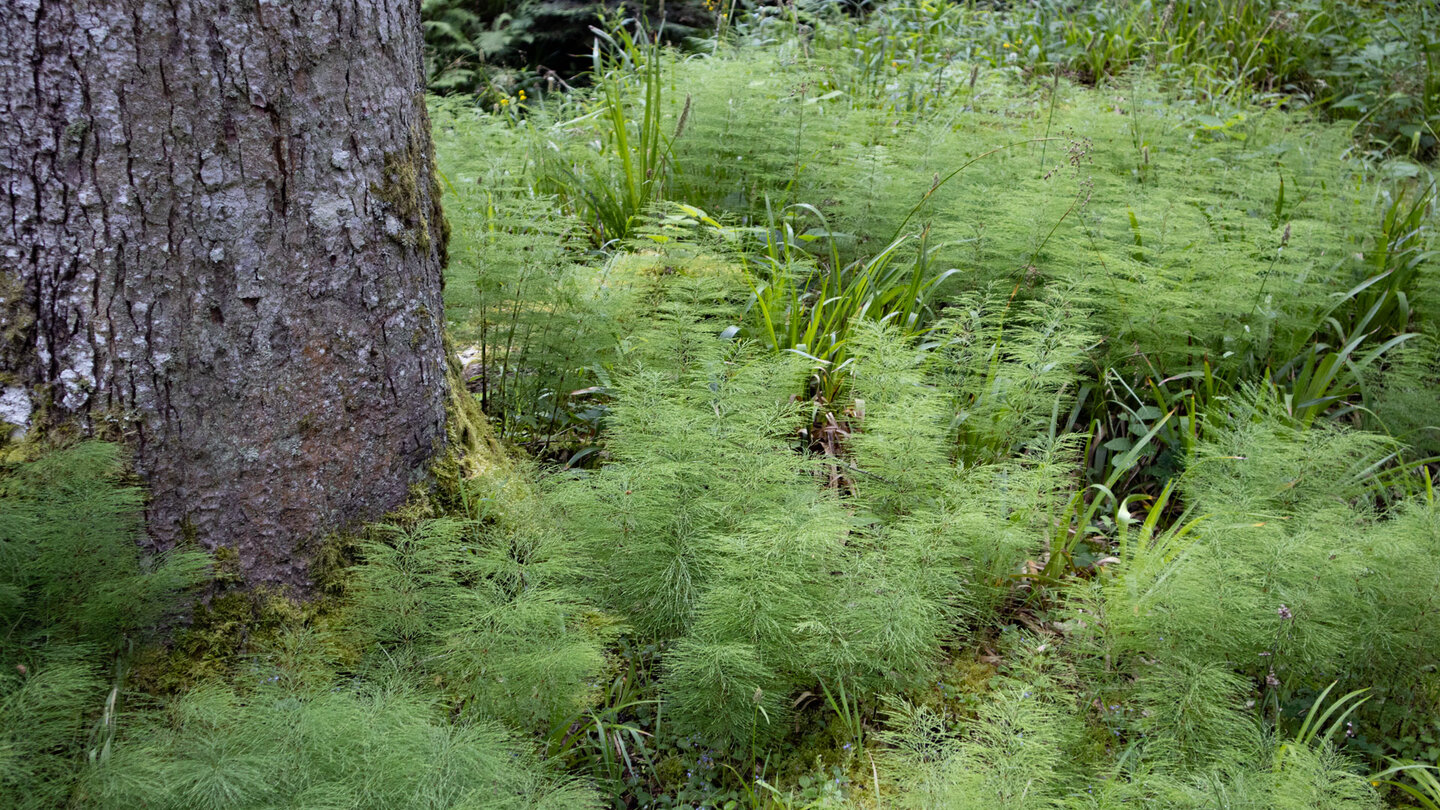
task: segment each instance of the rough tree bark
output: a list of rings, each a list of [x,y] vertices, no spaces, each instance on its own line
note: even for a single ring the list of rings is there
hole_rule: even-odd
[[[417,0],[4,0],[0,5],[0,332],[0,415],[13,424],[35,427],[64,422],[129,441],[152,494],[146,515],[155,548],[188,542],[235,551],[247,582],[308,588],[307,546],[335,527],[374,516],[401,503],[443,441],[447,386],[442,339],[441,271],[445,241],[421,82],[421,33]]]

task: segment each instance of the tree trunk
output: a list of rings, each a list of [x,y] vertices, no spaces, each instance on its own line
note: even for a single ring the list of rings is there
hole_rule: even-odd
[[[234,551],[246,582],[282,585],[303,593],[309,586],[307,551],[324,533],[399,505],[443,442],[447,385],[442,337],[441,271],[446,240],[422,89],[419,0],[3,0],[0,4],[0,221],[0,413],[9,423],[39,427],[64,423],[129,441],[152,494],[146,516],[155,548],[189,542]]]

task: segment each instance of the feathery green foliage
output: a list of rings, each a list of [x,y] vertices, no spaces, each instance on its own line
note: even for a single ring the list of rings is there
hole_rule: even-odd
[[[107,808],[147,807],[205,810],[283,806],[369,808],[581,808],[598,806],[590,790],[546,771],[496,724],[452,722],[432,700],[402,685],[341,686],[311,694],[296,694],[268,686],[243,695],[218,686],[195,689],[140,717],[118,741],[113,755],[88,773],[81,795],[88,806]]]
[[[13,807],[51,807],[64,803],[79,762],[108,752],[115,730],[116,695],[125,667],[125,654],[146,641],[152,625],[174,608],[173,596],[207,577],[208,557],[196,551],[177,551],[161,555],[142,555],[137,543],[141,538],[143,493],[127,480],[118,447],[92,441],[45,455],[37,460],[8,465],[0,474],[0,624],[5,628],[0,647],[0,798]]]
[[[662,48],[632,19],[599,22],[588,89],[523,97],[486,78],[479,58],[525,26],[483,28],[461,3],[427,2],[435,88],[484,88],[486,110],[456,95],[431,105],[452,230],[445,316],[470,387],[502,438],[537,461],[497,458],[444,505],[421,499],[331,549],[341,564],[324,603],[287,610],[207,677],[150,678],[191,646],[149,651],[204,559],[185,551],[154,557],[137,551],[139,493],[124,486],[113,450],[90,444],[0,474],[0,615],[10,629],[0,659],[0,790],[19,807],[677,807],[1360,808],[1432,802],[1440,711],[1440,518],[1434,493],[1440,423],[1433,175],[1433,12],[1399,3],[885,3],[865,8],[804,1],[749,9],[713,3],[717,35]]]
[[[895,730],[890,733],[899,779],[904,788],[900,807],[993,808],[1034,808],[1055,806],[1076,773],[1074,760],[1067,755],[1078,743],[1083,730],[1073,706],[1067,705],[1066,694],[1053,679],[1057,674],[1043,661],[1033,657],[1019,666],[1031,671],[997,679],[969,727],[957,733],[928,709],[902,704],[896,707]]]
[[[578,597],[571,586],[580,574],[573,558],[544,527],[554,519],[537,498],[522,469],[497,471],[483,481],[470,483],[468,519],[432,518],[407,526],[372,526],[359,546],[362,562],[353,570],[354,618],[360,631],[390,660],[401,661],[429,677],[461,706],[466,717],[502,720],[515,729],[535,730],[589,706],[594,684],[605,664],[600,646],[608,634],[607,621]]]
[[[585,607],[558,587],[565,569],[524,515],[489,507],[472,522],[440,518],[408,528],[373,528],[351,582],[362,635],[385,647],[388,664],[339,680],[325,638],[295,627],[238,669],[240,684],[203,683],[182,694],[159,700],[131,690],[126,677],[135,664],[133,652],[154,641],[153,624],[178,607],[176,594],[206,577],[209,558],[192,550],[146,558],[139,549],[141,491],[125,481],[116,445],[87,443],[9,467],[0,481],[0,550],[3,554],[6,638],[0,694],[5,723],[0,739],[0,792],[9,807],[55,806],[212,808],[307,807],[587,807],[596,797],[585,785],[550,771],[496,720],[524,729],[589,701],[588,682],[603,664],[595,628],[587,630]],[[449,688],[424,690],[414,687],[414,668],[436,672]],[[488,493],[511,512],[524,513],[524,496]],[[457,705],[475,719],[454,719]]]

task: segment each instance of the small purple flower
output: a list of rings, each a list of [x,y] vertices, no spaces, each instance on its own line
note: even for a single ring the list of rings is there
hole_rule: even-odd
[[[1277,613],[1282,620],[1289,620],[1293,619],[1293,615],[1290,609],[1283,602],[1279,607]]]

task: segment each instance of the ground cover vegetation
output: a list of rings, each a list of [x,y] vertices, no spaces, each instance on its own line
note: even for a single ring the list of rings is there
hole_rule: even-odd
[[[14,807],[272,807],[1435,808],[1440,801],[1440,511],[1433,482],[1440,450],[1440,336],[1436,261],[1434,12],[1418,4],[951,4],[712,6],[717,31],[682,50],[658,45],[641,22],[618,14],[596,20],[586,91],[545,93],[541,84],[431,100],[451,237],[445,313],[466,380],[506,450],[441,499],[419,496],[385,523],[324,544],[323,599],[300,607],[267,593],[225,592],[226,558],[137,550],[139,497],[113,446],[10,447],[0,483],[1,794]]]

